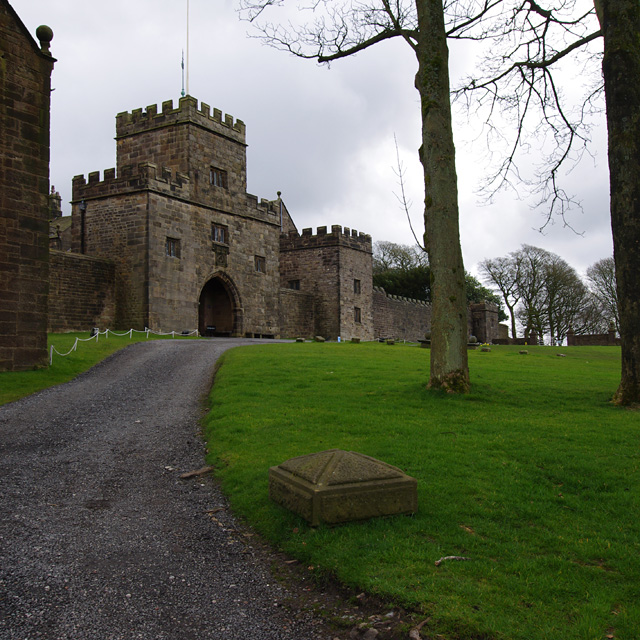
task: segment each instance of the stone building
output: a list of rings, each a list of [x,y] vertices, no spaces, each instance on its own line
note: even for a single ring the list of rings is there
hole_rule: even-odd
[[[320,228],[315,236],[307,229],[300,235],[281,198],[265,201],[247,193],[245,124],[186,95],[175,109],[172,101],[116,116],[117,167],[105,171],[101,180],[98,172],[74,177],[72,201],[72,251],[116,262],[116,325],[122,328],[197,329],[204,335],[272,337],[322,334],[329,338],[357,336],[365,339],[373,337],[371,302],[371,237],[339,227]]]
[[[247,192],[246,131],[244,123],[186,95],[175,108],[172,101],[116,115],[116,168],[74,177],[72,199],[72,252],[63,258],[54,251],[56,310],[67,317],[69,312],[62,299],[80,273],[84,274],[76,302],[83,310],[49,325],[78,329],[92,317],[96,326],[107,322],[120,329],[199,330],[202,335],[291,338],[320,336],[331,339],[394,337],[415,340],[422,337],[431,324],[429,304],[387,296],[382,290],[374,291],[372,280],[372,237],[338,225],[299,232],[282,199],[260,200]],[[469,328],[489,340],[498,309],[475,307],[469,314]],[[93,259],[81,264],[73,261],[78,254]],[[91,294],[105,285],[108,289],[102,297]]]
[[[365,340],[373,339],[374,331],[372,301],[372,244],[370,236],[334,224],[329,234],[326,227],[319,227],[315,236],[310,229],[303,229],[301,235],[294,230],[280,237],[280,258],[281,284],[283,288],[311,292],[313,299],[313,335],[319,335],[335,339],[339,336],[346,339],[356,337]],[[293,307],[282,302],[283,315]],[[286,334],[299,335],[295,327],[290,327]],[[287,326],[283,318],[283,327]]]
[[[42,26],[37,29],[38,45],[7,0],[0,1],[0,370],[16,371],[47,365],[47,312],[49,263],[48,244],[49,226],[48,222],[49,164],[50,80],[55,60],[50,53],[49,44],[53,36],[51,29]]]

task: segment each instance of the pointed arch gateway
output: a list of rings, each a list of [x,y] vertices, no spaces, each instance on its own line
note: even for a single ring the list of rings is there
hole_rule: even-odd
[[[209,278],[201,290],[198,307],[199,311],[198,327],[201,336],[243,336],[243,311],[238,290],[231,278],[227,274],[220,272]]]

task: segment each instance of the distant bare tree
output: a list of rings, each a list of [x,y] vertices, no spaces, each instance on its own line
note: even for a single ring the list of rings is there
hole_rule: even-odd
[[[570,329],[577,333],[583,333],[592,327],[596,321],[592,302],[588,291],[575,270],[559,256],[538,247],[524,245],[519,249],[502,258],[486,259],[480,263],[480,269],[485,275],[486,281],[500,290],[511,315],[512,335],[516,336],[516,318],[522,325],[526,334],[534,330],[540,337],[548,335],[552,344],[561,344]]]
[[[615,268],[614,258],[610,257],[599,260],[588,268],[586,274],[589,288],[596,301],[602,315],[606,318],[607,322],[613,322],[618,333],[619,331],[619,320],[618,301],[616,285]]]
[[[493,259],[486,259],[480,262],[478,266],[486,284],[496,287],[500,292],[510,315],[512,337],[516,339],[516,316],[515,309],[520,299],[520,294],[518,288],[520,262],[511,255]]]
[[[510,255],[519,263],[517,287],[520,299],[520,303],[517,313],[518,319],[523,326],[526,334],[533,330],[541,337],[545,334],[547,329],[546,314],[545,270],[550,256],[549,252],[537,247],[524,244],[520,249]]]
[[[576,334],[602,334],[607,333],[610,329],[612,322],[607,315],[603,313],[603,310],[599,302],[589,289],[586,306],[578,321],[572,328]]]
[[[544,315],[551,344],[561,344],[571,328],[577,333],[584,333],[587,328],[588,311],[590,307],[590,296],[588,290],[573,267],[557,255],[551,254],[544,270],[545,310]]]

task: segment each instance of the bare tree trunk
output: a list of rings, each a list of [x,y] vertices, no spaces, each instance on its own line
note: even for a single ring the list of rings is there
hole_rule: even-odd
[[[604,38],[603,73],[604,77],[607,115],[611,202],[611,219],[613,235],[622,349],[621,383],[613,400],[622,405],[640,403],[640,38],[640,3],[636,0],[598,0],[596,6]]]
[[[445,389],[450,392],[463,393],[469,391],[469,378],[467,354],[467,314],[464,269],[460,244],[457,183],[451,114],[448,57],[442,0],[416,0],[420,38],[417,46],[418,68],[416,87],[421,97],[422,117],[422,142],[420,156],[424,171],[425,185],[425,247],[428,253],[431,272],[432,310],[431,327],[431,369],[429,387]]]
[[[513,307],[506,305],[509,311],[511,323],[512,337],[515,340],[517,337],[516,329],[515,306]]]

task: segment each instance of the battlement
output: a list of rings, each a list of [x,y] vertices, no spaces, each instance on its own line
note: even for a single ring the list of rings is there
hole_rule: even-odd
[[[174,109],[173,100],[163,102],[159,112],[157,105],[147,106],[145,111],[141,108],[128,112],[122,112],[116,115],[116,139],[122,138],[171,125],[192,123],[224,136],[245,145],[246,135],[246,127],[243,121],[224,113],[215,107],[211,112],[211,107],[202,101],[198,109],[198,100],[191,96],[185,96],[179,99],[178,107]]]
[[[374,293],[383,294],[388,300],[405,303],[417,306],[431,307],[430,303],[426,301],[414,299],[387,293],[383,287],[374,286],[373,289]]]
[[[178,193],[189,186],[189,178],[186,174],[179,172],[173,172],[165,167],[158,168],[154,163],[145,162],[134,166],[129,165],[121,167],[120,175],[116,176],[116,169],[112,168],[104,170],[103,180],[100,180],[100,171],[88,173],[88,179],[83,175],[78,175],[73,178],[72,185],[72,200],[76,201],[85,198],[103,197],[144,188],[155,188],[162,191],[170,191],[174,193]]]
[[[274,199],[274,201],[262,198],[259,201],[257,196],[247,193],[246,195],[248,210],[251,212],[257,210],[263,213],[266,213],[275,216],[278,212],[278,201]]]
[[[302,229],[302,235],[295,231],[291,231],[287,234],[281,234],[281,251],[334,246],[340,246],[370,253],[372,252],[372,240],[370,235],[338,225],[332,225],[330,233],[326,226],[318,227],[314,236],[311,228]]]

